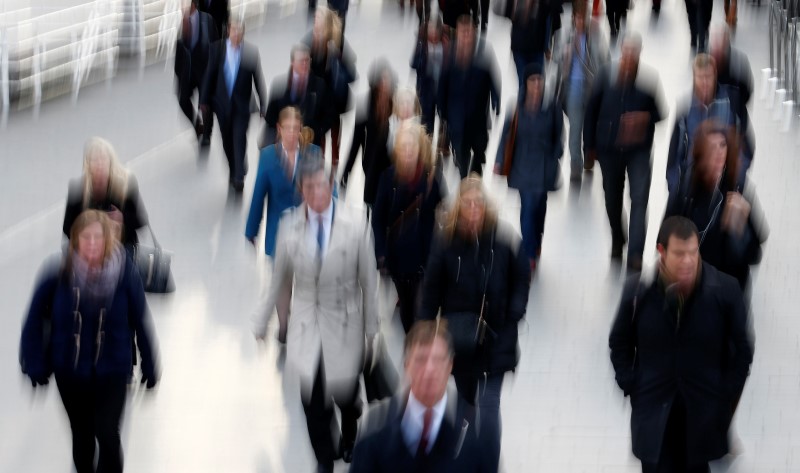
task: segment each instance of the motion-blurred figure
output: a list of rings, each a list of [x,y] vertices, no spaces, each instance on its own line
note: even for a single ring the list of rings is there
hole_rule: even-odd
[[[230,19],[229,0],[197,0],[197,9],[208,14],[213,18],[216,29],[222,39],[228,37],[228,33],[227,29]]]
[[[719,270],[736,278],[742,290],[746,289],[750,271],[749,265],[760,262],[762,244],[767,238],[767,229],[751,185],[740,187],[737,176],[740,163],[738,157],[739,138],[733,128],[713,121],[706,121],[699,126],[693,141],[692,153],[693,171],[684,175],[676,194],[666,211],[666,216],[681,215],[690,219],[700,230],[700,249],[705,261]]]
[[[593,93],[588,105],[584,125],[584,143],[588,160],[593,161],[597,157],[601,165],[606,209],[611,229],[612,243],[611,258],[621,260],[625,237],[623,218],[623,199],[626,172],[630,186],[630,240],[628,244],[627,267],[635,271],[641,269],[646,233],[647,215],[652,170],[651,157],[655,126],[664,116],[661,105],[661,91],[655,71],[641,70],[639,63],[641,48],[641,37],[636,35],[624,38],[621,47],[621,57],[615,69],[596,81]]]
[[[511,19],[511,51],[518,79],[518,90],[525,88],[525,81],[524,74],[527,66],[532,63],[545,64],[545,55],[550,56],[551,48],[551,26],[552,14],[550,1],[530,0],[509,0],[507,4],[508,12],[507,17]]]
[[[88,210],[80,214],[71,227],[69,249],[60,263],[45,267],[35,288],[27,317],[23,325],[20,349],[21,370],[29,376],[33,386],[48,384],[49,376],[54,373],[60,396],[70,422],[73,459],[77,473],[109,472],[118,473],[123,471],[120,425],[136,353],[132,348],[133,337],[141,355],[141,381],[148,389],[154,387],[158,379],[156,349],[141,278],[135,265],[113,235],[112,223],[105,212]],[[94,465],[95,449],[99,448],[98,463]]]
[[[174,70],[177,81],[177,89],[179,105],[182,111],[194,128],[201,146],[207,147],[210,143],[210,138],[213,125],[213,116],[208,110],[202,114],[196,112],[191,100],[195,90],[200,90],[207,69],[211,44],[219,39],[217,30],[210,15],[197,9],[197,4],[204,0],[192,0],[188,11],[184,13],[181,35],[178,40],[176,46]]]
[[[689,24],[690,35],[690,45],[692,52],[706,52],[710,22],[712,17],[713,9],[713,0],[684,0]]]
[[[416,73],[416,90],[421,105],[422,123],[432,138],[435,134],[436,115],[439,114],[438,103],[439,82],[445,68],[451,58],[451,42],[449,36],[444,33],[443,26],[440,19],[436,18],[420,26],[415,51],[411,61],[411,67]],[[440,154],[449,157],[449,146],[446,136],[446,130],[444,120],[440,117],[439,122],[437,150]],[[437,167],[441,164],[437,155]]]
[[[397,133],[393,155],[395,164],[381,175],[377,191],[377,197],[372,216],[377,264],[382,273],[391,276],[398,294],[400,317],[404,329],[407,334],[417,316],[419,304],[419,291],[429,254],[434,229],[436,208],[443,199],[440,183],[432,167],[430,139],[421,125],[407,120],[400,127]]]
[[[215,42],[212,47],[208,66],[201,93],[201,107],[214,112],[217,118],[229,169],[229,183],[236,193],[241,194],[247,169],[247,132],[249,125],[251,110],[252,91],[254,86],[259,100],[259,110],[262,117],[266,114],[266,91],[257,47],[243,41],[245,31],[242,23],[231,21],[228,30],[228,39]]]
[[[115,151],[110,143],[103,139],[95,137],[88,140],[84,150],[83,173],[81,177],[70,182],[63,225],[63,232],[66,237],[70,237],[73,223],[84,210],[93,209],[106,212],[119,232],[119,240],[129,251],[133,251],[135,245],[138,241],[137,231],[148,225],[148,217],[139,193],[137,180],[134,175],[129,173],[119,162]]]
[[[488,142],[488,129],[490,121],[490,106],[498,116],[500,109],[499,101],[501,89],[497,74],[498,70],[495,55],[484,39],[476,39],[476,30],[469,17],[463,15],[459,20],[453,57],[441,79],[439,95],[441,113],[448,125],[448,131],[458,167],[462,179],[472,172],[482,174],[482,166],[485,162],[485,153]]]
[[[262,141],[261,146],[265,147],[276,143],[276,137],[279,115],[286,107],[292,106],[299,109],[303,118],[303,123],[314,132],[313,143],[318,146],[323,145],[325,135],[330,127],[330,123],[335,113],[330,100],[330,92],[323,80],[310,72],[310,65],[311,61],[308,47],[302,43],[293,47],[291,51],[291,63],[289,73],[275,78],[271,85],[269,102],[265,118],[266,122],[266,133]]]
[[[741,51],[733,46],[731,42],[731,31],[727,24],[719,24],[712,28],[709,54],[714,58],[716,66],[718,84],[737,89],[742,106],[748,106],[752,97],[753,87],[753,73],[747,56]]]
[[[744,387],[753,358],[753,342],[748,329],[748,314],[742,293],[735,279],[702,261],[697,227],[685,217],[672,217],[664,221],[657,239],[660,262],[655,280],[631,280],[624,290],[609,338],[611,357],[619,387],[631,398],[631,425],[633,454],[642,461],[642,472],[709,472],[709,461],[722,457],[728,452],[727,434],[732,418],[733,408]]]
[[[521,204],[520,219],[523,246],[533,272],[536,267],[540,255],[546,214],[548,192],[557,189],[560,179],[560,160],[563,154],[563,133],[564,119],[560,105],[552,102],[548,103],[544,100],[545,79],[543,65],[536,63],[529,65],[525,73],[526,87],[520,91],[518,102],[507,119],[498,147],[495,165],[495,173],[507,176],[508,186],[519,191]]]
[[[256,337],[265,339],[268,321],[283,290],[293,281],[294,285],[287,337],[287,362],[296,368],[300,376],[301,393],[310,439],[318,464],[318,472],[332,472],[335,459],[351,460],[361,408],[359,381],[365,358],[370,360],[373,340],[379,329],[376,287],[378,280],[371,232],[364,213],[347,207],[332,197],[333,179],[321,156],[306,156],[299,164],[298,179],[305,203],[283,216],[279,227],[273,275],[268,295],[261,307]],[[339,407],[341,415],[341,442],[336,443],[332,432],[340,432],[335,423],[333,403]]]
[[[497,473],[497,466],[492,464],[487,449],[478,437],[475,425],[467,421],[455,394],[446,389],[453,364],[453,353],[446,321],[418,321],[406,336],[404,347],[404,369],[408,387],[392,399],[369,409],[354,454],[350,473]]]
[[[430,320],[436,318],[438,314],[463,328],[471,324],[480,316],[484,323],[479,323],[483,334],[472,353],[456,348],[453,372],[459,396],[470,405],[472,413],[479,412],[481,439],[496,469],[499,461],[501,440],[500,398],[505,372],[515,369],[518,358],[518,325],[526,313],[530,281],[530,268],[525,252],[520,250],[519,236],[505,224],[499,221],[493,205],[489,200],[480,177],[473,175],[462,181],[456,198],[441,232],[434,240],[424,279],[420,318]],[[470,340],[474,340],[476,325],[468,327]]]

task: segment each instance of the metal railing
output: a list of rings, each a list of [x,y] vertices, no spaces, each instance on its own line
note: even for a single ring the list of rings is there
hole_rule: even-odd
[[[800,45],[800,31],[798,31],[798,23],[800,12],[800,0],[773,0],[769,7],[769,58],[770,74],[772,78],[777,79],[779,89],[785,92],[785,99],[793,101],[795,105],[800,103],[800,91],[798,87],[798,76],[800,72],[798,49]]]

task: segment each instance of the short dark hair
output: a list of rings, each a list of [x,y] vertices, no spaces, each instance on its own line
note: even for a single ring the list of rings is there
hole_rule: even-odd
[[[298,186],[302,187],[304,179],[310,178],[320,172],[325,173],[326,178],[330,177],[330,172],[326,171],[324,158],[320,152],[308,152],[303,156],[298,165],[297,177],[298,179]]]
[[[688,218],[681,216],[672,216],[664,220],[660,228],[657,239],[657,243],[666,249],[667,248],[670,237],[674,236],[682,240],[689,240],[692,236],[699,237],[699,233],[695,224]]]
[[[448,329],[447,319],[441,318],[430,320],[422,320],[416,321],[406,336],[404,346],[404,356],[408,356],[412,348],[419,345],[431,345],[437,337],[441,338],[446,344],[451,358],[453,357],[453,350],[452,339]]]
[[[299,53],[303,53],[310,56],[310,48],[306,45],[302,43],[298,43],[293,45],[290,51],[290,61],[294,62],[295,55]]]

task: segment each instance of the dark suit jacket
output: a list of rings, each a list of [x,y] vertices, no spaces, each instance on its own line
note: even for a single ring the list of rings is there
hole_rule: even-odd
[[[208,64],[211,45],[219,38],[217,30],[212,18],[208,13],[198,12],[198,19],[199,33],[197,43],[194,49],[190,49],[192,45],[181,37],[177,40],[174,69],[180,87],[201,87]]]
[[[198,0],[198,9],[211,15],[216,25],[220,37],[226,37],[225,29],[229,20],[229,0]]]
[[[401,423],[405,410],[408,394],[399,395],[370,409],[366,418],[360,429],[361,435],[355,447],[350,473],[496,473],[496,466],[492,467],[487,450],[480,443],[474,427],[456,410],[457,393],[449,392],[446,412],[431,451],[425,457],[417,457],[410,452],[403,438]]]
[[[633,453],[644,462],[658,463],[663,438],[673,401],[680,394],[686,405],[686,438],[688,464],[697,464],[721,457],[728,452],[726,436],[732,415],[731,404],[742,392],[753,357],[753,345],[748,329],[747,312],[741,290],[736,280],[703,262],[701,274],[693,294],[680,305],[676,296],[659,281],[649,283],[630,281],[624,292],[609,338],[612,362],[620,388],[631,397],[631,424]]]
[[[275,143],[275,135],[280,111],[289,106],[297,106],[302,113],[304,125],[314,130],[314,144],[320,145],[322,139],[331,126],[332,119],[335,113],[325,81],[313,74],[309,74],[305,93],[292,100],[292,74],[290,73],[275,78],[271,84],[269,101],[265,117],[268,129],[266,140],[262,145],[267,146]]]
[[[227,45],[227,40],[221,40],[213,43],[208,67],[201,92],[201,104],[210,105],[219,120],[226,121],[235,115],[242,116],[249,115],[251,110],[250,106],[253,86],[255,86],[260,104],[259,109],[264,114],[266,110],[266,103],[265,88],[258,49],[249,43],[242,42],[240,64],[231,95],[228,95],[225,76],[225,68]]]

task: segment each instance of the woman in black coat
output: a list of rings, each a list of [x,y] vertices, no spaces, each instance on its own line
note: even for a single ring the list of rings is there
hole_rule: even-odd
[[[46,267],[41,282],[37,284],[22,332],[20,348],[20,366],[34,386],[48,384],[49,376],[54,373],[59,393],[68,416],[72,433],[74,463],[78,473],[95,472],[122,472],[122,453],[120,437],[120,425],[126,398],[128,384],[136,361],[131,346],[134,337],[141,357],[142,382],[152,389],[158,380],[155,340],[151,327],[141,279],[135,266],[114,236],[111,221],[106,212],[87,210],[78,216],[71,228],[69,250],[59,268]],[[99,448],[97,470],[94,464],[96,443]]]
[[[675,215],[685,216],[694,222],[700,231],[700,250],[704,260],[719,270],[735,277],[739,282],[742,289],[746,288],[750,272],[749,266],[760,261],[762,243],[766,240],[768,232],[756,200],[750,189],[741,189],[738,184],[739,152],[739,139],[734,130],[711,119],[699,125],[693,143],[693,169],[682,177],[677,196],[667,208],[665,218]]]
[[[514,370],[518,361],[518,324],[525,315],[528,298],[530,279],[529,265],[524,251],[520,251],[520,237],[500,222],[478,176],[473,174],[462,181],[454,204],[433,244],[423,283],[423,294],[420,315],[421,319],[435,319],[440,312],[455,327],[472,314],[482,314],[486,324],[484,337],[473,356],[461,356],[456,350],[453,371],[459,396],[471,405],[480,407],[481,437],[485,429],[490,448],[498,462],[500,449],[500,393],[505,372]]]
[[[377,264],[381,273],[391,276],[398,294],[401,321],[406,334],[411,329],[417,314],[419,289],[430,250],[435,221],[435,211],[442,199],[442,190],[431,164],[431,146],[430,139],[421,125],[412,121],[404,121],[398,129],[394,148],[394,165],[382,173],[372,217]]]
[[[72,226],[78,216],[86,209],[94,209],[106,212],[113,222],[121,225],[119,240],[130,251],[137,242],[137,230],[148,225],[148,216],[140,197],[137,182],[134,176],[126,171],[118,161],[112,145],[104,139],[94,137],[85,144],[83,172],[83,176],[70,182],[62,233],[69,238]]]
[[[393,98],[396,88],[396,76],[387,61],[379,60],[371,66],[369,77],[369,94],[365,110],[361,110],[355,124],[350,152],[340,182],[342,188],[346,187],[350,173],[355,163],[359,150],[362,150],[362,168],[365,174],[364,201],[369,207],[374,204],[379,180],[382,172],[391,165],[387,144],[390,130],[389,120],[393,112]]]

